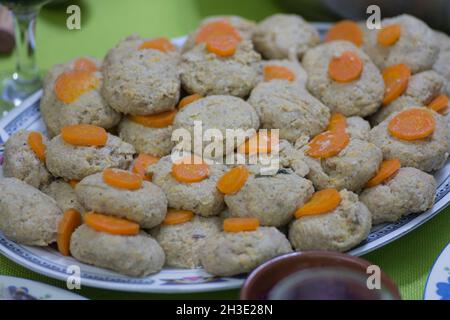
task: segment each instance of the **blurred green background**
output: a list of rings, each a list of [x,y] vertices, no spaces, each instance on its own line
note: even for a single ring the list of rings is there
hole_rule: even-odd
[[[37,44],[37,58],[40,69],[46,70],[53,65],[78,56],[91,56],[99,58],[103,57],[107,51],[123,38],[135,32],[144,37],[162,36],[173,37],[184,35],[195,28],[200,20],[208,15],[227,14],[236,14],[257,21],[273,13],[285,11],[284,0],[278,0],[76,0],[74,1],[65,1],[61,4],[47,6],[43,8],[38,19],[36,34]],[[299,0],[305,12],[305,18],[312,20],[328,20],[333,17],[314,0]],[[81,9],[81,30],[67,30],[66,25],[66,9],[69,4],[78,4]],[[0,59],[0,70],[12,69],[14,65],[14,57],[2,55]]]
[[[258,21],[271,14],[278,12],[296,11],[309,21],[335,21],[339,17],[326,8],[332,8],[338,12],[353,18],[361,18],[366,16],[365,9],[367,3],[376,3],[383,6],[383,15],[409,11],[417,14],[421,14],[431,23],[449,24],[450,0],[430,0],[426,1],[418,0],[59,0],[45,7],[38,18],[37,31],[37,57],[39,66],[45,70],[53,65],[80,55],[88,55],[100,58],[121,39],[132,33],[137,33],[144,37],[162,36],[173,37],[184,35],[193,30],[201,19],[209,15],[226,14],[234,14]],[[69,4],[76,4],[81,7],[82,15],[81,30],[67,30],[66,25],[66,9]],[[13,68],[14,62],[12,56],[0,55],[0,72]]]

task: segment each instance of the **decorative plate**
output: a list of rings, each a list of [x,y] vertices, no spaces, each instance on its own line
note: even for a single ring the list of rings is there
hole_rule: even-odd
[[[62,256],[53,247],[43,248],[20,245],[8,240],[0,232],[0,252],[12,260],[36,272],[65,281],[72,276],[73,266],[80,268],[79,276],[82,285],[121,291],[173,293],[203,292],[239,288],[242,284],[246,276],[234,277],[213,277],[202,269],[181,269],[165,268],[159,273],[143,278],[132,278],[118,274],[114,272],[80,263],[74,259]],[[439,185],[436,195],[436,203],[433,208],[421,214],[411,214],[394,223],[380,225],[375,227],[366,240],[348,253],[359,256],[381,247],[413,230],[430,219],[444,209],[450,201],[450,162],[445,167],[434,175]],[[38,91],[24,102],[20,107],[16,108],[0,121],[0,146],[15,132],[20,129],[46,131],[39,112],[39,100],[42,95],[42,91]],[[329,28],[329,24],[314,24],[322,34]],[[182,45],[187,37],[173,39],[175,45]],[[2,159],[0,147],[0,165]],[[0,177],[2,177],[1,166],[0,168]]]
[[[440,254],[434,263],[426,282],[425,287],[423,299],[426,300],[450,300],[450,241]]]
[[[87,299],[67,290],[62,289],[38,282],[26,279],[6,276],[0,276],[0,300],[85,300]]]

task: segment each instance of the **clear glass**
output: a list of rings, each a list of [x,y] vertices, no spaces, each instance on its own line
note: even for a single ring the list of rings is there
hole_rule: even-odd
[[[36,19],[40,9],[48,0],[0,0],[0,4],[4,5],[10,9],[13,15],[15,31],[15,41],[16,45],[15,49],[16,61],[15,70],[0,75],[0,117],[4,115],[13,108],[20,105],[26,98],[40,88],[41,84],[41,80],[39,76],[39,71],[37,67],[35,53],[36,47],[34,34]]]
[[[268,296],[270,300],[395,300],[395,296],[382,285],[380,289],[369,289],[367,285],[367,275],[349,269],[324,267],[322,268],[313,268],[300,271],[289,276],[278,283],[270,292]]]

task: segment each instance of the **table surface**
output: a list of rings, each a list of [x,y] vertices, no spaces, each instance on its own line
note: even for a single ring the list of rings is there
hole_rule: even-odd
[[[81,30],[67,30],[66,22],[65,6],[45,8],[39,16],[37,27],[37,60],[41,69],[45,70],[55,64],[60,63],[78,56],[90,56],[102,58],[108,49],[112,47],[123,38],[133,33],[137,33],[145,37],[161,36],[174,37],[184,35],[193,30],[202,18],[209,15],[226,14],[237,14],[257,21],[271,14],[285,10],[277,0],[229,0],[225,1],[207,0],[82,0],[71,1],[79,4],[81,8]],[[362,257],[381,267],[399,286],[403,299],[421,299],[428,273],[438,255],[450,240],[450,207],[427,223],[406,236],[382,248]],[[184,295],[172,295],[117,292],[85,287],[77,293],[92,299],[238,299],[238,290]],[[26,278],[65,288],[65,282],[51,279],[28,270],[0,255],[0,274]],[[305,4],[305,16],[311,19],[327,17],[314,6],[311,0],[303,0]],[[12,57],[0,56],[0,72],[13,68],[14,62]]]

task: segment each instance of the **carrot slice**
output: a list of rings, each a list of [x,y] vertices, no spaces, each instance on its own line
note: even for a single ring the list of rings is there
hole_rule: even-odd
[[[97,65],[91,60],[86,58],[80,58],[74,61],[74,70],[79,71],[94,72],[98,71]]]
[[[343,115],[340,113],[334,112],[336,113],[332,113],[329,124],[327,130],[330,131],[345,131],[347,127],[347,118]]]
[[[408,86],[409,80],[411,76],[411,71],[409,67],[405,64],[398,64],[385,68],[382,74],[385,85],[385,94],[383,100],[383,105],[387,105],[396,99],[405,92]]]
[[[73,71],[67,71],[58,76],[55,82],[54,89],[55,94],[60,101],[67,104],[75,102],[81,95],[87,92],[96,88],[99,83],[99,79],[94,76],[92,73],[93,72],[72,70]]]
[[[78,180],[69,180],[69,182],[68,182],[72,188],[75,188],[80,181]]]
[[[61,136],[64,141],[70,144],[77,146],[98,146],[96,147],[104,146],[107,142],[108,138],[108,134],[104,128],[92,125],[84,124],[77,124],[75,125],[70,125],[62,128],[61,132]]]
[[[160,158],[150,155],[141,153],[138,157],[137,157],[134,163],[134,165],[132,169],[132,172],[139,175],[139,176],[145,180],[149,181],[153,180],[150,177],[146,175],[146,171],[149,166],[150,165],[156,163],[160,160]]]
[[[209,177],[209,166],[205,163],[199,158],[195,156],[192,157],[187,157],[183,159],[180,162],[173,164],[171,173],[174,178],[178,181],[184,183],[192,183],[199,182]]]
[[[383,161],[376,175],[367,182],[366,187],[369,188],[376,186],[382,183],[387,180],[395,174],[396,174],[401,167],[401,162],[397,159],[389,159],[391,160],[387,160]]]
[[[93,212],[89,212],[84,215],[84,221],[88,226],[97,231],[111,234],[116,235],[138,235],[140,228],[139,224],[128,220],[110,216],[105,215]]]
[[[248,231],[254,231],[258,229],[259,227],[259,220],[256,218],[228,218],[224,220],[223,224],[223,228],[225,232],[232,232],[234,233]]]
[[[341,197],[339,191],[335,189],[325,189],[314,193],[310,200],[301,207],[296,210],[295,215],[297,219],[305,216],[322,214],[331,212],[337,208],[341,202]]]
[[[46,147],[44,143],[43,142],[43,138],[41,133],[39,132],[33,131],[29,133],[28,137],[27,142],[29,146],[37,157],[39,159],[43,162],[45,162],[45,155]]]
[[[237,49],[240,40],[236,38],[232,35],[221,35],[214,38],[209,39],[206,43],[206,49],[210,52],[222,57],[226,57],[234,55]]]
[[[199,94],[193,94],[188,96],[187,96],[182,99],[181,100],[178,105],[178,110],[180,110],[186,106],[204,97]]]
[[[386,46],[390,46],[395,44],[400,38],[402,30],[401,31],[401,26],[398,24],[392,24],[381,29],[378,33],[377,40],[380,45]]]
[[[272,137],[270,132],[263,130],[265,131],[260,131],[249,139],[243,144],[238,147],[238,152],[244,154],[252,154],[250,155],[259,154],[268,154],[272,152],[272,146],[277,142]]]
[[[75,209],[68,209],[64,214],[58,226],[57,239],[57,246],[60,253],[65,256],[70,256],[70,242],[72,233],[82,224],[81,214]]]
[[[282,66],[272,65],[265,65],[263,71],[265,80],[268,81],[279,79],[283,80],[294,81],[296,78],[295,74],[288,68]]]
[[[164,52],[174,51],[176,47],[173,45],[169,39],[162,37],[160,38],[156,38],[145,42],[140,45],[139,50],[148,49],[152,49]]]
[[[226,20],[219,20],[207,24],[201,27],[201,28],[197,34],[196,39],[196,43],[198,44],[202,43],[206,43],[213,39],[223,36],[230,36],[234,38],[239,41],[242,40],[240,35],[236,29]]]
[[[353,43],[359,47],[362,45],[363,39],[363,33],[361,29],[357,23],[353,21],[349,20],[344,20],[337,23],[331,27],[325,36],[325,42],[328,42],[338,40],[344,40],[349,41]]]
[[[168,209],[167,215],[166,216],[163,222],[164,225],[170,225],[181,224],[190,221],[194,218],[194,213],[191,211],[184,210]]]
[[[335,156],[347,146],[350,140],[348,134],[344,131],[327,131],[318,135],[311,140],[308,145],[309,149],[307,150],[307,154],[312,157],[317,158],[327,158]]]
[[[177,111],[175,110],[171,110],[173,111],[169,111],[147,116],[130,115],[129,118],[132,121],[140,124],[147,127],[154,128],[163,128],[172,125],[175,118]]]
[[[233,168],[220,177],[218,181],[216,186],[219,191],[224,194],[233,194],[239,191],[245,184],[249,176],[249,170],[244,166],[238,166]]]
[[[337,57],[333,57],[330,62],[328,68],[328,72],[331,78],[335,81],[342,83],[347,83],[355,80],[359,78],[363,70],[363,63],[357,54],[350,51],[346,51]]]
[[[227,21],[223,20],[219,20],[207,24],[202,27],[199,31],[196,37],[196,43],[206,43],[206,47],[208,51],[224,57],[233,55],[235,52],[238,45],[242,40],[242,39],[237,30]]]
[[[141,189],[143,180],[140,175],[128,171],[112,168],[106,168],[103,172],[103,181],[107,184],[113,187],[121,189],[134,190]]]
[[[448,108],[449,104],[449,98],[445,95],[440,95],[434,99],[428,106],[428,107],[436,112],[443,114]]]
[[[412,141],[416,140],[423,139],[429,136],[434,132],[436,125],[436,121],[431,112],[426,109],[411,108],[404,111],[398,114],[392,118],[388,126],[389,133],[394,137],[403,140]]]

